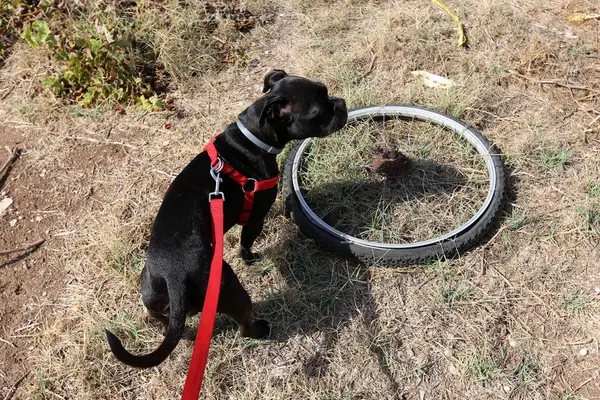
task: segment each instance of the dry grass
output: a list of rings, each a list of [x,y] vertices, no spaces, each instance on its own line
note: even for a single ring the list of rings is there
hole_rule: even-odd
[[[175,399],[181,391],[192,345],[184,340],[161,367],[143,371],[123,367],[112,357],[101,334],[105,327],[116,329],[129,349],[144,351],[156,347],[162,338],[157,327],[147,321],[140,300],[137,278],[150,225],[170,179],[199,151],[202,145],[258,94],[263,73],[272,66],[327,82],[331,93],[345,96],[351,106],[408,102],[429,106],[457,115],[475,125],[504,150],[514,186],[503,235],[488,246],[484,256],[478,249],[457,259],[415,268],[388,269],[346,262],[326,253],[298,233],[276,204],[258,247],[267,257],[256,267],[246,268],[235,258],[236,232],[228,234],[226,256],[257,303],[257,312],[273,323],[273,340],[261,341],[242,339],[225,318],[218,319],[203,392],[205,399],[460,399],[600,399],[599,357],[600,323],[598,316],[598,206],[595,187],[600,182],[598,121],[593,122],[600,100],[589,92],[535,83],[542,78],[599,87],[598,21],[574,27],[565,21],[568,13],[598,7],[590,0],[548,2],[448,1],[466,23],[471,49],[456,49],[454,24],[432,3],[412,1],[364,1],[308,2],[300,0],[278,5],[276,22],[248,33],[250,66],[200,74],[172,94],[186,114],[180,121],[165,113],[116,115],[109,109],[79,110],[35,94],[36,80],[45,70],[37,55],[17,45],[0,74],[1,87],[12,88],[1,104],[0,117],[11,129],[25,133],[32,153],[27,160],[31,174],[51,170],[58,190],[73,198],[73,211],[64,210],[64,230],[75,233],[54,239],[46,261],[63,269],[71,279],[57,300],[29,305],[40,324],[29,332],[36,340],[28,356],[33,371],[19,397],[30,399]],[[422,88],[409,73],[419,68],[454,79],[462,85],[449,91]],[[70,157],[93,160],[75,169],[60,168]],[[371,60],[371,50],[376,56],[374,69],[362,80]],[[267,2],[252,1],[249,8],[260,10]],[[193,332],[197,318],[188,323]]]
[[[325,222],[342,231],[363,239],[380,242],[407,243],[429,239],[446,233],[467,222],[483,204],[489,185],[487,170],[482,158],[471,145],[452,132],[432,124],[406,121],[366,121],[345,129],[331,137],[314,142],[304,163],[307,171],[301,175],[308,204]],[[402,153],[415,162],[400,179],[386,179],[374,172],[372,167],[374,155],[382,150]]]

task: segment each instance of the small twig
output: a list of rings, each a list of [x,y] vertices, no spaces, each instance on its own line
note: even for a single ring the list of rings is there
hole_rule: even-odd
[[[481,251],[482,252],[481,261],[480,275],[485,275],[486,270],[485,269],[485,252],[488,247],[501,235],[504,230],[509,229],[507,225],[503,225],[496,233],[486,244],[482,246]]]
[[[47,239],[43,238],[33,243],[26,244],[18,248],[13,249],[9,250],[4,250],[0,251],[0,255],[5,255],[30,249],[39,246],[45,242],[46,240]]]
[[[24,375],[15,382],[9,391],[4,398],[4,400],[8,400],[12,399],[18,388],[27,376],[29,375],[30,371],[27,371]]]
[[[355,83],[359,83],[360,82],[364,79],[373,71],[374,65],[376,58],[376,56],[372,49],[370,49],[371,57],[371,61],[369,67],[355,82]]]
[[[16,346],[11,342],[5,339],[1,338],[0,337],[0,342],[2,342],[9,345],[14,348],[16,348]]]
[[[152,172],[167,176],[168,177],[171,179],[173,179],[177,176],[176,174],[172,174],[158,169],[152,169],[151,172]]]
[[[118,145],[130,148],[134,150],[138,150],[137,149],[136,147],[125,143],[105,140],[105,141],[87,137],[77,136],[70,136],[66,138],[68,139],[83,140],[92,142],[97,143],[105,144]]]
[[[575,90],[583,90],[600,95],[600,91],[598,91],[590,87],[579,85],[574,85],[566,83],[559,82],[554,80],[538,80],[540,81],[536,81],[540,84],[552,84],[557,86]]]
[[[585,381],[573,390],[574,393],[578,392],[581,389],[593,380],[595,378],[591,377],[593,378],[590,378]]]
[[[18,157],[19,156],[19,152],[15,149],[11,149],[7,146],[4,148],[8,151],[10,155],[7,161],[0,168],[0,175],[3,174]]]
[[[537,83],[541,85],[546,84],[552,84],[557,86],[566,88],[574,90],[582,90],[590,92],[596,95],[600,95],[600,91],[599,91],[587,86],[577,85],[559,82],[554,80],[546,79],[537,79],[521,74],[514,70],[509,70],[510,74],[520,77],[534,83]]]

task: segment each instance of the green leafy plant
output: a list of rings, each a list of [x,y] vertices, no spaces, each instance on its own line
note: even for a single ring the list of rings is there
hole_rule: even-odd
[[[51,33],[47,21],[34,21],[28,26],[24,30],[22,34],[22,38],[28,43],[33,46],[39,46],[47,43],[50,44],[54,44],[55,42],[54,36]]]
[[[62,37],[56,45],[52,44],[52,50],[54,57],[58,62],[63,64],[65,68],[55,76],[46,79],[42,82],[52,88],[56,95],[79,102],[84,106],[90,106],[104,100],[110,99],[122,103],[134,100],[144,109],[151,111],[161,108],[161,103],[157,96],[152,90],[149,84],[144,81],[140,71],[144,61],[138,57],[134,48],[134,41],[124,32],[123,34],[108,32],[107,28],[95,29],[89,26],[80,26],[73,34]]]

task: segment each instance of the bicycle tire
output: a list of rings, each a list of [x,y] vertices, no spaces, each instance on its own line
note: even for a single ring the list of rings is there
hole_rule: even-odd
[[[454,257],[473,248],[496,227],[501,214],[505,195],[506,181],[503,159],[495,146],[481,133],[464,122],[440,112],[416,106],[396,105],[386,105],[357,108],[349,111],[348,124],[367,119],[381,119],[390,118],[426,122],[444,127],[460,135],[476,147],[479,153],[484,156],[490,178],[490,188],[484,204],[473,218],[448,234],[421,242],[402,244],[389,244],[368,242],[340,232],[324,222],[309,209],[307,203],[303,200],[298,181],[298,169],[301,164],[301,159],[312,139],[307,139],[294,145],[287,156],[283,173],[283,194],[285,202],[286,213],[299,227],[302,233],[322,245],[342,255],[358,259],[364,262],[393,266],[427,263],[436,260]]]

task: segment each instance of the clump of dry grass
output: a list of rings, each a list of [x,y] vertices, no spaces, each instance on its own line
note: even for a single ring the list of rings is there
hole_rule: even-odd
[[[474,148],[453,133],[431,124],[405,121],[392,121],[380,122],[368,121],[348,128],[330,138],[315,141],[305,162],[306,171],[302,176],[308,204],[325,221],[337,229],[362,239],[379,242],[408,243],[425,240],[445,234],[465,223],[474,215],[484,202],[489,184],[485,164]],[[375,173],[372,167],[374,156],[381,149],[388,151],[399,151],[414,162],[406,176],[396,179],[387,179]]]

